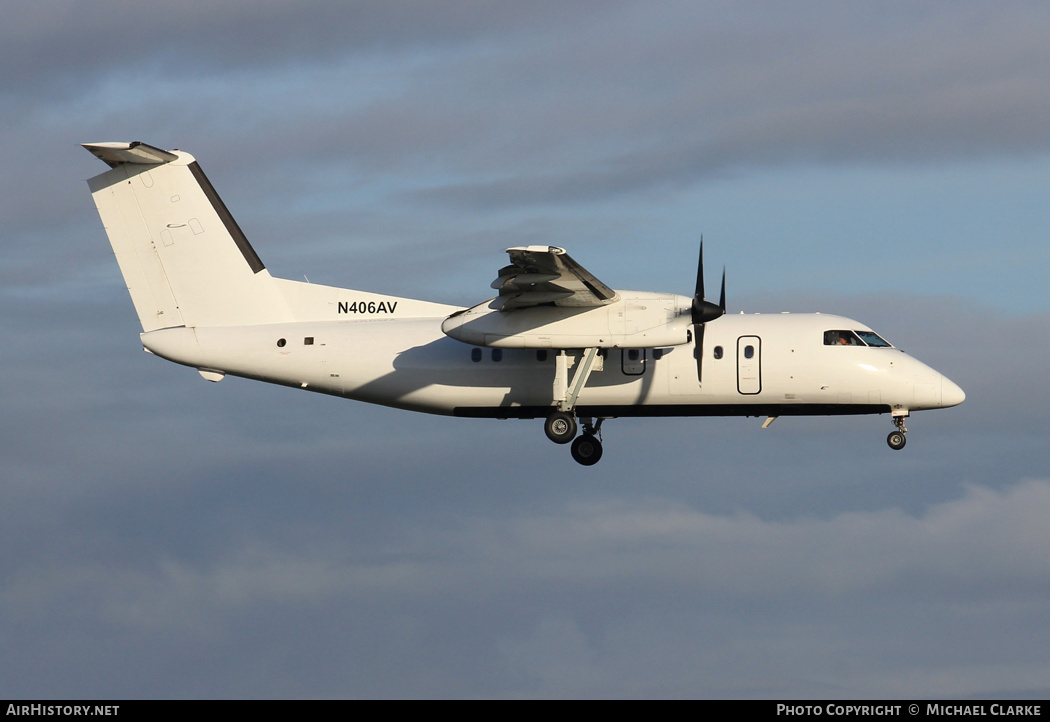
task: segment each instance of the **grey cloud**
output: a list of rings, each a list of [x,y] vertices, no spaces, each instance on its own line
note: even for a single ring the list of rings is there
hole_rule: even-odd
[[[655,14],[648,6],[571,4],[554,7],[455,6],[454,12],[432,4],[365,7],[317,3],[316,12],[303,12],[300,3],[155,9],[154,25],[167,28],[158,47],[187,48],[188,64],[215,62],[217,68],[233,67],[221,55],[243,52],[252,76],[227,78],[265,99],[264,88],[250,89],[252,78],[295,58],[310,66],[347,66],[345,73],[359,75],[399,60],[393,53],[433,40],[442,50],[409,59],[403,90],[359,110],[330,105],[328,117],[304,107],[318,145],[335,149],[351,159],[396,164],[400,158],[437,155],[466,170],[491,172],[510,160],[558,169],[565,161],[613,164],[645,159],[615,148],[646,146],[656,159],[687,158],[682,173],[702,176],[707,164],[780,162],[786,159],[889,159],[1046,149],[1045,108],[1037,100],[1045,94],[1045,13],[1036,8],[987,9],[899,10],[876,25],[864,10],[834,11],[819,5],[785,15],[767,8],[742,21],[730,5],[670,5]],[[74,19],[38,30],[61,34],[55,41],[21,32],[28,42],[65,47],[72,37],[95,37]],[[126,36],[141,19],[75,6],[101,28],[113,22]],[[157,83],[190,78],[174,63],[148,66]],[[317,88],[321,98],[354,90],[337,73]],[[223,43],[184,30],[186,17],[197,16]],[[159,44],[151,37],[131,52],[135,69]],[[357,58],[362,43],[388,53],[377,58]],[[148,81],[136,92],[152,95]],[[213,78],[199,77],[197,85],[213,84]],[[257,40],[275,34],[277,42]]]
[[[655,187],[693,183],[745,168],[803,162],[834,163],[908,163],[1047,151],[1045,74],[1035,71],[1050,61],[1037,29],[1047,20],[1020,12],[988,19],[983,11],[961,17],[897,18],[897,24],[862,32],[856,18],[839,12],[803,28],[795,24],[719,28],[726,36],[713,51],[706,45],[707,26],[660,27],[660,33],[628,35],[624,26],[605,37],[606,25],[582,33],[584,43],[551,45],[551,56],[520,51],[485,69],[473,94],[498,96],[507,84],[524,91],[495,109],[504,131],[490,134],[527,160],[510,175],[489,164],[481,180],[451,181],[415,196],[478,207],[507,204],[585,201]],[[482,144],[488,159],[505,159]],[[617,61],[601,62],[618,51]]]
[[[454,13],[434,4],[362,6],[322,3],[309,7],[276,3],[214,6],[189,5],[130,13],[120,4],[16,4],[6,25],[5,67],[26,69],[3,86],[11,107],[4,139],[12,169],[1,182],[9,228],[22,229],[61,188],[52,169],[66,167],[78,141],[128,137],[166,146],[189,147],[206,162],[222,147],[230,167],[262,190],[293,164],[310,164],[314,177],[352,174],[356,182],[388,187],[384,199],[476,210],[619,199],[631,194],[678,189],[752,169],[802,164],[927,163],[1001,155],[1025,156],[1047,152],[1046,66],[1050,63],[1043,30],[1050,24],[1039,7],[898,10],[876,23],[862,10],[833,10],[819,4],[786,15],[767,9],[744,18],[730,5],[669,5],[661,14],[633,4],[570,4],[561,9],[457,5]],[[33,94],[50,85],[40,77],[52,78],[62,89],[45,105]],[[290,67],[303,71],[306,81],[290,81]],[[68,205],[48,209],[72,221]],[[159,62],[165,53],[186,59]],[[104,59],[91,60],[95,44]]]
[[[453,686],[451,694],[572,696],[785,694],[784,679],[792,679],[796,696],[828,696],[820,680],[832,678],[839,645],[882,653],[910,648],[907,636],[878,641],[895,630],[881,610],[886,603],[913,609],[910,623],[925,624],[923,608],[935,607],[943,618],[920,633],[924,645],[949,647],[959,665],[977,664],[985,652],[979,633],[961,639],[953,626],[967,619],[971,628],[990,626],[1001,643],[1019,643],[1046,595],[1047,553],[1041,520],[1050,509],[1050,484],[1032,479],[999,492],[977,487],[914,516],[895,510],[770,521],[747,515],[720,516],[655,498],[646,503],[610,499],[503,518],[467,513],[447,522],[434,521],[372,550],[328,540],[323,547],[279,546],[244,539],[204,564],[167,560],[139,568],[119,558],[107,564],[23,570],[9,578],[3,596],[8,617],[35,621],[40,608],[76,600],[84,617],[111,630],[118,642],[111,653],[130,648],[137,633],[166,646],[177,658],[215,643],[243,645],[251,632],[237,621],[271,619],[263,637],[277,643],[286,624],[304,636],[286,652],[314,642],[317,623],[286,617],[302,606],[342,613],[329,631],[369,649],[404,623],[417,627],[411,651],[393,646],[373,660],[381,667],[396,663],[403,673],[376,686],[361,686],[359,676],[291,689],[270,670],[255,679],[232,670],[223,674],[225,689],[241,695],[269,689],[332,695],[447,693],[450,689],[420,685],[430,659],[448,644],[465,644],[491,672],[479,687]],[[1038,689],[1039,654],[1026,666],[986,664],[978,675],[940,677],[928,669],[935,659],[902,661],[918,678],[866,668],[837,677],[838,695],[913,696],[923,688],[930,696],[995,695],[1022,685]],[[486,616],[469,620],[480,602],[502,606],[498,633]],[[199,683],[181,678],[173,689],[191,693]],[[440,620],[451,627],[437,636],[428,625]],[[60,628],[76,645],[84,632]],[[136,689],[109,682],[118,695]],[[481,646],[461,635],[482,635]],[[754,613],[763,621],[744,623]]]
[[[426,2],[383,3],[377,2],[338,3],[328,0],[209,3],[193,2],[145,7],[120,1],[82,2],[63,0],[32,2],[12,1],[5,9],[5,24],[0,36],[0,62],[5,69],[4,92],[51,86],[68,90],[100,73],[143,65],[160,74],[206,71],[304,61],[325,63],[346,54],[399,51],[452,45],[532,30],[585,13],[607,9],[608,3],[533,3],[528,6],[505,6],[482,2],[462,2],[449,7]]]

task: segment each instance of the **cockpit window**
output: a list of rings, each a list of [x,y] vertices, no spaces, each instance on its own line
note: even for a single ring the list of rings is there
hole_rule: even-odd
[[[847,330],[832,330],[824,332],[824,345],[859,346],[864,346],[865,344],[853,331]]]
[[[841,346],[860,346],[883,347],[893,347],[877,334],[871,331],[860,330],[856,331],[846,330],[833,330],[824,332],[824,345]]]
[[[892,346],[877,334],[871,331],[865,331],[859,330],[855,332],[870,346],[875,347],[890,347]]]

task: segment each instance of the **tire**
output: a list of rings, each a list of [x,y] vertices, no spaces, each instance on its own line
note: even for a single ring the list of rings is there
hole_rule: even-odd
[[[587,466],[594,465],[601,459],[603,451],[601,442],[595,437],[589,434],[583,434],[574,441],[571,447],[571,452],[573,459],[582,465]]]
[[[557,411],[549,415],[545,422],[544,430],[548,438],[555,443],[562,444],[570,443],[576,435],[577,431],[577,423],[574,417],[568,413]]]
[[[905,434],[899,431],[894,431],[889,434],[887,438],[887,443],[892,449],[897,450],[903,449],[906,443],[906,438]]]

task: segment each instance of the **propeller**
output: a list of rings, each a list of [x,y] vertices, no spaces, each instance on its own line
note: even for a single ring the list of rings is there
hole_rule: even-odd
[[[691,320],[694,327],[695,344],[694,349],[694,357],[696,361],[698,382],[702,383],[703,342],[705,325],[709,322],[716,320],[726,313],[725,291],[726,275],[723,267],[720,298],[718,305],[706,300],[704,288],[703,239],[701,239],[696,285],[691,307]]]

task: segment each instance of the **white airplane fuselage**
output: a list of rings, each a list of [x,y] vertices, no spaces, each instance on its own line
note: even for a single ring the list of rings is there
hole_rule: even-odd
[[[843,317],[821,314],[741,314],[725,316],[706,328],[703,382],[699,384],[691,344],[653,349],[606,349],[600,363],[581,392],[576,406],[578,415],[607,416],[706,415],[798,415],[906,412],[958,405],[965,395],[945,376],[894,347],[824,346],[823,333],[832,329],[869,330],[865,325]],[[435,414],[513,418],[545,416],[550,411],[557,350],[473,347],[448,337],[440,328],[447,315],[433,317],[301,322],[239,327],[168,328],[141,334],[144,347],[156,355],[189,366],[379,404]],[[568,352],[572,368],[582,356],[582,349]]]

